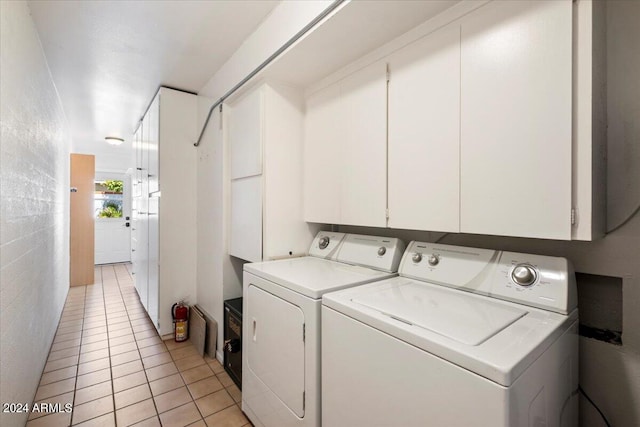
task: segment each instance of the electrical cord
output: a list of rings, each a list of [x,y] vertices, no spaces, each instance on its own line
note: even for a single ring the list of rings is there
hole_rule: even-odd
[[[434,243],[438,243],[451,233],[447,232],[448,233],[445,233],[436,240],[435,241]]]
[[[610,229],[605,232],[605,234],[609,234],[617,230],[623,226],[631,220],[640,210],[640,203],[632,212],[629,216],[617,225]]]
[[[607,426],[607,427],[611,427],[611,425],[608,420],[603,413],[599,408],[593,401],[585,392],[582,388],[580,384],[578,387],[579,391],[599,413],[603,420]]]

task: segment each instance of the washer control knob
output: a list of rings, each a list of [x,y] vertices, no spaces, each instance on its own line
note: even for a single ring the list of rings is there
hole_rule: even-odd
[[[326,249],[328,246],[330,242],[330,238],[328,236],[324,236],[319,239],[319,248],[322,249]]]
[[[523,286],[529,286],[533,284],[537,278],[537,272],[535,268],[529,265],[523,264],[519,264],[512,270],[511,277],[516,284]]]
[[[433,254],[429,256],[428,260],[428,264],[431,266],[435,266],[439,264],[439,257],[435,254]]]
[[[420,253],[415,253],[412,257],[412,259],[414,263],[419,263],[422,259],[422,254]]]
[[[386,252],[386,247],[382,246],[378,249],[378,251],[377,252],[379,256],[383,256]]]

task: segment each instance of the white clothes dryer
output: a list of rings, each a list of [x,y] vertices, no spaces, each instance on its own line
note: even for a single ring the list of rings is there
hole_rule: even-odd
[[[309,256],[257,263],[245,264],[243,278],[243,354],[242,409],[255,426],[276,427],[320,427],[320,353],[321,297],[325,293],[396,276],[405,245],[399,239],[328,232],[319,232],[312,243]]]
[[[335,427],[510,426],[577,426],[578,382],[578,318],[575,274],[567,259],[427,243],[412,242],[403,256],[398,277],[324,295],[322,313],[322,419],[325,426]]]

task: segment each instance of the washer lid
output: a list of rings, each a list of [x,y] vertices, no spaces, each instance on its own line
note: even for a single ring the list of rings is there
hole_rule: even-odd
[[[577,339],[577,309],[568,316],[553,312],[416,280],[400,276],[326,294],[322,298],[323,309],[332,309],[362,324],[367,325],[413,346],[504,386],[510,386],[553,342],[570,328],[573,339]]]
[[[257,263],[248,263],[244,265],[244,270],[264,279],[268,280],[311,298],[318,299],[325,293],[396,276],[396,273],[390,273],[357,266],[350,265],[339,262],[308,256],[307,257],[295,258]]]
[[[524,310],[496,303],[491,301],[473,300],[463,293],[453,293],[447,290],[430,287],[423,283],[412,281],[407,281],[392,287],[375,289],[375,291],[357,295],[352,301],[380,312],[397,320],[426,329],[461,343],[474,346],[482,343],[528,313]]]

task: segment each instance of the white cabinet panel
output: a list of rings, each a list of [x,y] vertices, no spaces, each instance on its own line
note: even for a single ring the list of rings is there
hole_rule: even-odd
[[[570,211],[571,205],[572,36],[572,3],[568,1],[531,2],[519,1],[495,1],[471,13],[462,21],[461,78],[461,232],[541,238],[571,239]]]
[[[387,153],[386,130],[387,110],[386,63],[378,62],[350,76],[341,82],[342,114],[345,121],[344,134],[338,141],[342,147],[341,157],[343,162],[342,169],[342,186],[340,196],[341,215],[340,224],[347,224],[380,227],[386,227],[387,181],[386,161]]]
[[[457,232],[459,228],[459,170],[460,88],[460,26],[451,25],[419,40],[397,52],[389,58],[390,75],[389,96],[389,227],[394,228]]]
[[[139,126],[136,132],[133,137],[133,146],[135,161],[135,170],[133,174],[132,181],[132,193],[134,198],[142,196],[141,189],[141,150],[142,126]],[[136,209],[135,205],[133,209]]]
[[[311,222],[385,227],[386,220],[386,63],[377,62],[332,85],[318,91],[308,98],[305,122],[304,162],[305,166],[304,195],[305,220]]]
[[[234,179],[262,174],[262,152],[263,94],[262,90],[257,90],[250,93],[235,103],[230,109],[228,121],[228,131],[231,156],[230,178]]]
[[[341,111],[340,96],[340,87],[336,84],[320,90],[308,98],[305,122],[304,147],[304,219],[309,222],[328,223],[336,224],[340,222],[340,207],[341,173],[344,161],[341,155],[342,139],[345,132],[344,127],[344,116]]]
[[[148,220],[148,240],[149,244],[148,255],[148,298],[147,311],[151,320],[157,329],[159,328],[159,294],[160,290],[159,265],[160,240],[159,225],[159,209],[160,199],[157,197],[150,197],[148,200],[149,205]]]
[[[229,254],[248,261],[255,262],[262,261],[262,226],[263,222],[262,193],[262,175],[238,179],[231,181],[231,208]]]
[[[147,149],[149,158],[148,163],[148,179],[149,193],[160,191],[159,182],[159,136],[160,122],[159,124],[160,112],[160,94],[154,98],[154,99],[147,113],[149,117],[149,131],[146,142],[147,142]]]
[[[172,332],[170,309],[172,304],[183,298],[195,297],[196,245],[196,174],[194,166],[196,162],[196,151],[190,148],[196,137],[197,99],[194,95],[167,88],[161,88],[146,113],[137,135],[136,171],[139,178],[139,196],[134,198],[135,209],[133,213],[132,247],[136,252],[132,259],[136,287],[142,303],[161,336],[166,336]],[[159,192],[162,188],[162,198]]]
[[[246,311],[251,316],[244,321],[249,325],[244,330],[243,345],[246,350],[247,358],[246,366],[292,411],[299,417],[305,416],[303,394],[305,390],[305,349],[303,333],[305,321],[303,311],[297,306],[265,291],[251,284],[247,290]]]

